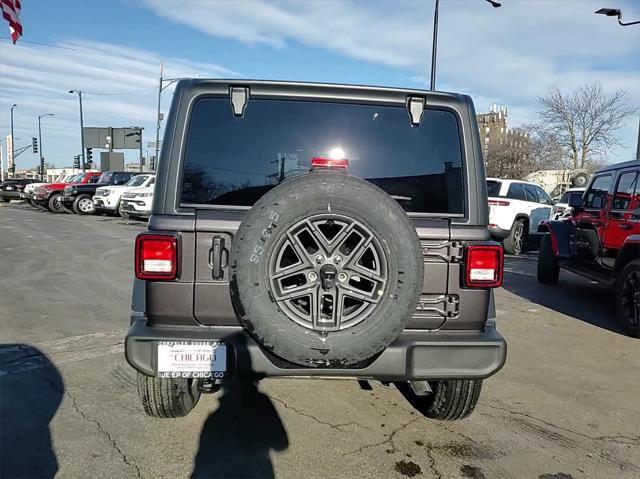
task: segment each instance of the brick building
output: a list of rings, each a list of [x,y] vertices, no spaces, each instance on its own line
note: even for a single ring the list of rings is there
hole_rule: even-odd
[[[529,135],[521,129],[508,127],[508,111],[507,107],[499,107],[494,104],[489,113],[481,114],[477,114],[477,120],[483,152],[483,157],[486,161],[490,153],[501,147],[510,147],[526,149],[529,143]]]

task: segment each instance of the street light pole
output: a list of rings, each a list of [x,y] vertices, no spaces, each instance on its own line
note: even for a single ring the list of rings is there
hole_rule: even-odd
[[[48,116],[54,116],[54,114],[50,113],[49,113],[38,116],[38,130],[39,142],[40,164],[40,177],[43,182],[44,180],[44,160],[42,143],[41,134],[41,118]]]
[[[438,26],[439,12],[439,0],[435,0],[434,20],[433,27],[432,55],[431,64],[431,70],[430,89],[431,91],[435,90],[436,80],[437,49]],[[492,6],[492,7],[497,8],[501,7],[501,3],[497,1],[493,0],[484,0]]]
[[[14,154],[15,150],[14,125],[13,116],[13,111],[17,104],[13,104],[10,109],[11,139],[11,165],[10,170],[8,167],[8,171],[12,177],[16,176],[15,175],[15,158]]]
[[[593,13],[602,14],[608,16],[613,16],[617,17],[618,24],[622,26],[629,26],[633,25],[640,24],[640,20],[631,22],[622,22],[622,12],[620,9],[602,8]],[[638,134],[636,155],[636,159],[640,161],[640,122],[639,120]]]
[[[78,90],[69,90],[69,93],[77,93],[79,98],[80,119],[81,137],[81,151],[82,163],[81,167],[83,173],[85,170],[86,161],[85,154],[84,130],[83,123],[83,118],[82,95],[82,91]]]

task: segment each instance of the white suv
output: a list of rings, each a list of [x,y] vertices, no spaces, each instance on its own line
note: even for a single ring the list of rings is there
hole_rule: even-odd
[[[489,213],[489,230],[494,238],[502,239],[506,253],[517,255],[523,252],[530,235],[537,235],[537,227],[540,221],[549,219],[553,203],[548,194],[538,185],[525,181],[489,178],[487,182]]]
[[[125,191],[122,195],[119,210],[120,215],[124,217],[146,217],[150,216],[153,199],[154,187],[150,185],[146,187],[131,188]]]
[[[93,198],[93,203],[97,212],[109,212],[114,213],[118,213],[122,194],[126,191],[132,188],[153,186],[155,179],[155,175],[151,174],[139,174],[131,178],[126,184],[122,185],[98,187]]]

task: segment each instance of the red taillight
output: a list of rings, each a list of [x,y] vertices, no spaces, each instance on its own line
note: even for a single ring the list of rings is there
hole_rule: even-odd
[[[497,244],[495,245],[471,245],[466,248],[465,283],[466,287],[483,288],[493,288],[501,286],[503,281],[503,264],[504,260],[503,247]]]
[[[317,168],[347,169],[348,165],[348,159],[334,159],[328,158],[314,157],[311,161],[311,165],[312,169]]]
[[[491,206],[509,206],[510,204],[510,202],[509,201],[499,200],[488,200],[488,204]]]
[[[177,237],[169,235],[160,235],[142,234],[137,236],[135,250],[135,274],[138,279],[149,280],[174,280],[177,276]]]

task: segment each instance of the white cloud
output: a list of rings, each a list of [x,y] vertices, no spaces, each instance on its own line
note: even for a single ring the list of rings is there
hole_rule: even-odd
[[[14,111],[14,127],[17,145],[27,145],[32,136],[37,136],[37,116],[46,113],[54,113],[55,117],[43,118],[43,149],[46,160],[59,166],[70,165],[74,155],[80,153],[78,96],[67,92],[71,89],[83,89],[84,126],[142,126],[145,130],[143,136],[143,147],[149,141],[155,141],[155,124],[158,76],[161,57],[156,53],[125,46],[79,40],[68,42],[60,42],[54,46],[38,45],[18,42],[17,46],[4,42],[0,43],[0,130],[4,137],[10,130],[9,109],[13,103],[19,104]],[[242,76],[236,72],[217,65],[165,57],[165,78],[190,77],[197,75],[207,77]],[[17,158],[17,167],[35,165],[39,157],[27,152]],[[173,88],[168,88],[163,95],[163,111],[167,111]],[[136,161],[137,152],[127,151],[127,160]],[[136,91],[132,94],[102,95],[102,93],[124,93]],[[94,158],[99,156],[95,151]]]
[[[531,122],[536,98],[554,85],[567,90],[599,79],[606,90],[626,89],[633,105],[640,106],[640,28],[619,26],[615,19],[593,14],[601,5],[601,0],[547,1],[503,1],[503,8],[495,9],[482,0],[457,0],[440,2],[440,19],[437,88],[468,93],[474,97],[478,111],[486,109],[494,102],[511,106],[513,124]],[[257,0],[204,2],[197,0],[146,0],[148,8],[167,20],[189,26],[207,34],[269,49],[279,49],[301,45],[328,50],[336,54],[406,72],[407,81],[426,87],[429,75],[433,11],[433,2],[397,1],[392,2],[335,0],[266,2]],[[636,2],[618,0],[614,6],[622,8],[628,20],[640,17],[640,10]],[[634,147],[638,119],[632,119],[621,134]],[[633,147],[620,152],[631,156]]]

